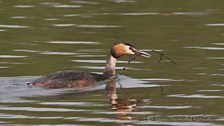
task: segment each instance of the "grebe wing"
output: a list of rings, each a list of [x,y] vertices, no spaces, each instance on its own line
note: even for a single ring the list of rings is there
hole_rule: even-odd
[[[42,87],[53,88],[75,88],[88,86],[93,84],[99,81],[104,80],[104,76],[100,74],[92,73],[88,72],[74,71],[68,70],[70,71],[61,71],[54,73],[49,74],[45,76],[43,76],[39,78],[30,84]]]

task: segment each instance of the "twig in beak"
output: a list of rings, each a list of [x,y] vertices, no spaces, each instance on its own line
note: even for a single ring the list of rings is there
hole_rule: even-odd
[[[155,50],[151,50],[153,51],[147,51],[148,53],[152,52],[156,53],[160,55],[160,60],[159,58],[158,63],[160,63],[163,57],[164,57],[172,63],[175,64],[177,63],[164,54]]]
[[[150,57],[152,55],[147,53],[153,52],[156,53],[160,55],[160,59],[158,61],[159,64],[161,62],[163,57],[164,57],[172,63],[175,64],[177,63],[164,54],[155,50],[150,50],[152,51],[140,51],[136,52],[134,56],[129,60],[128,61],[121,71],[120,72],[120,73],[116,75],[117,79],[123,72],[124,71],[125,71],[128,66],[131,62],[132,60],[133,62],[136,58],[136,56]]]
[[[132,59],[128,60],[128,62],[126,64],[117,76],[118,78],[119,76],[120,75],[121,75],[123,71],[125,71],[128,66],[131,62],[132,61],[134,61],[135,60],[137,55],[136,54],[132,57],[130,58]]]

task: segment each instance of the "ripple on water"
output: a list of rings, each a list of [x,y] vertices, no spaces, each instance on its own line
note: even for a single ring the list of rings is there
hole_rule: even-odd
[[[56,4],[57,5],[53,5],[50,7],[59,8],[79,8],[83,6],[81,5],[68,5]]]
[[[100,42],[95,42],[81,41],[50,41],[46,43],[55,44],[97,44]]]
[[[224,58],[224,57],[206,57],[206,59],[219,60],[223,60]]]
[[[70,61],[74,62],[87,63],[106,63],[106,60],[72,60]],[[117,61],[117,63],[126,63],[129,61],[123,61],[119,60],[121,61]],[[143,62],[140,61],[134,61],[132,63],[138,64]]]
[[[72,4],[74,5],[70,4],[69,5],[67,4],[63,4],[55,2],[43,2],[40,4],[45,5],[49,7],[58,8],[67,9],[71,8],[69,9],[80,8],[83,6],[81,5],[76,5]]]
[[[207,75],[207,73],[206,73],[196,73],[196,75],[202,75],[200,76]]]
[[[0,66],[0,69],[5,69],[9,68],[9,66]]]
[[[89,4],[93,5],[100,4],[98,2],[92,1],[78,0],[74,0],[76,1],[71,1],[72,3],[83,4]]]
[[[224,86],[224,84],[210,84],[213,86]]]
[[[1,32],[7,31],[4,29],[0,29],[0,33]]]
[[[61,3],[51,2],[42,2],[41,5],[57,5]]]
[[[106,57],[106,55],[89,55],[85,54],[82,54],[74,56],[77,57],[95,57],[93,58],[100,57]]]
[[[16,19],[25,19],[30,18],[32,17],[22,16],[12,16],[9,18]]]
[[[51,21],[55,21],[60,19],[58,18],[47,18],[43,20]]]
[[[80,49],[76,51],[80,52],[101,52],[103,50],[101,49]]]
[[[136,0],[111,0],[117,3],[132,3],[136,2]]]
[[[160,117],[156,118],[159,120],[155,121],[149,121],[151,120],[145,121],[140,121],[134,124],[147,125],[161,125],[176,126],[222,126],[220,125],[216,125],[211,123],[203,122],[190,121],[186,121],[183,119],[184,120],[179,120],[175,121],[175,120],[171,122],[170,121],[168,117],[168,119],[158,118]]]
[[[25,63],[15,62],[0,62],[0,64],[23,64]]]
[[[69,27],[77,25],[75,24],[52,24],[52,26],[61,27]]]
[[[118,28],[122,26],[110,25],[77,25],[77,27],[86,28]]]
[[[33,5],[14,5],[15,8],[33,8],[35,6]]]
[[[7,124],[9,122],[0,121],[0,124]]]
[[[188,80],[182,79],[178,80],[174,79],[162,78],[142,78],[144,79],[140,79],[144,81],[155,82],[181,82],[186,81]]]
[[[213,24],[206,24],[206,26],[217,27],[223,27],[224,25],[224,23],[215,23]]]
[[[183,15],[196,16],[201,16],[210,14],[212,12],[174,12],[171,14],[176,15]]]
[[[76,105],[77,106],[88,105],[91,103],[83,102],[43,102],[38,104],[47,105],[57,105],[68,106],[72,106]]]
[[[212,12],[178,12],[166,13],[152,12],[138,12],[134,13],[119,13],[119,15],[130,16],[142,16],[157,15],[180,15],[195,16],[201,16],[210,14]]]
[[[224,76],[224,74],[210,74],[210,76]]]
[[[80,14],[65,14],[64,17],[75,17],[80,16]]]
[[[192,108],[192,106],[141,106],[137,108],[149,108],[162,109],[183,109]]]
[[[119,15],[130,16],[140,16],[153,15],[159,15],[161,13],[155,12],[142,12],[140,13],[122,13]]]
[[[74,26],[82,28],[117,28],[122,26],[110,25],[84,25],[70,24],[52,24],[52,26],[59,27],[70,27]]]
[[[223,90],[196,90],[199,92],[221,92]]]
[[[0,55],[0,58],[24,58],[29,56],[25,56],[13,55]]]
[[[146,112],[133,112],[125,111],[121,112],[123,111],[119,112],[117,111],[113,111],[111,112],[92,112],[95,114],[113,114],[111,115],[116,114],[123,114],[136,115],[148,115],[155,114],[157,113],[146,111],[148,112],[144,111]]]
[[[218,47],[207,47],[193,46],[187,46],[183,48],[197,49],[210,50],[224,50],[224,48]]]
[[[14,107],[4,106],[0,106],[0,110],[15,111],[24,111],[39,112],[75,112],[86,111],[88,110],[74,109],[59,108],[44,108],[30,107]]]
[[[4,24],[0,25],[0,28],[29,28],[29,26],[25,26],[17,25],[2,25]]]
[[[85,117],[77,119],[78,121],[82,121],[97,122],[108,122],[115,123],[113,122],[118,123],[133,123],[137,121],[138,120],[126,120],[120,119],[106,118],[83,118]]]
[[[27,119],[25,118],[29,119],[27,118],[32,118],[34,117],[22,115],[6,114],[1,113],[3,114],[1,114],[0,112],[0,118],[7,119]]]
[[[100,104],[96,104],[92,102],[42,102],[38,104],[45,105],[52,105],[56,106],[54,105],[61,106],[83,106],[81,107],[88,106],[104,106]]]
[[[218,45],[224,45],[224,43],[213,43],[211,44]]]
[[[170,115],[169,114],[168,119],[172,119],[174,121],[181,121],[188,122],[186,121],[191,122],[199,121],[202,122],[210,122],[214,120],[218,119],[217,115],[210,115],[202,114],[199,114],[195,115]]]
[[[12,51],[19,52],[27,52],[31,53],[40,52],[36,50],[24,49],[16,49]]]
[[[78,53],[66,52],[55,52],[47,51],[43,51],[45,52],[41,52],[41,54],[50,55],[74,55]]]
[[[168,95],[168,97],[172,97],[185,98],[202,98],[206,99],[219,98],[224,98],[224,96],[215,96],[200,94],[187,95],[183,94],[176,94],[172,95]]]
[[[219,117],[221,118],[216,119],[216,121],[224,121],[224,117]]]
[[[203,67],[195,67],[191,69],[200,70],[204,70],[209,68]]]

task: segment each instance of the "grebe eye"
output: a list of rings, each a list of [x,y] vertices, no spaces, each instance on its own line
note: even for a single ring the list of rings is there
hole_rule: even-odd
[[[131,47],[129,47],[129,50],[133,51],[135,50]]]

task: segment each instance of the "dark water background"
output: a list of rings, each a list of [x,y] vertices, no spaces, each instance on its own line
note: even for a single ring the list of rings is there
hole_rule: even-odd
[[[222,125],[224,121],[224,78],[224,5],[224,0],[189,0],[185,1],[173,0],[101,0],[0,0],[0,121],[0,125],[62,125],[66,126],[75,125],[115,125],[119,126],[132,125],[182,125],[186,126],[199,125],[205,126]],[[56,89],[52,90],[33,87],[29,87],[25,84],[42,75],[57,71],[71,69],[92,72],[103,72],[106,56],[111,45],[118,41],[126,41],[141,49],[149,50],[153,49],[160,50],[178,63],[173,64],[164,60],[158,64],[159,55],[155,54],[149,59],[137,58],[120,77],[120,82],[116,82],[117,92],[113,86],[108,89],[118,95],[112,95],[105,90],[105,84],[85,89],[81,94],[78,90],[66,89]],[[117,71],[121,70],[130,56],[119,59]],[[119,83],[123,86],[121,90]]]

